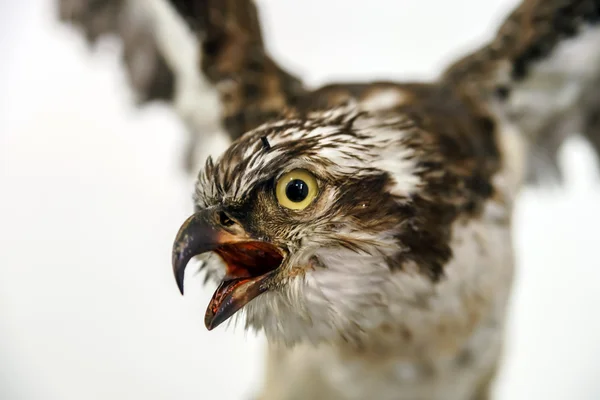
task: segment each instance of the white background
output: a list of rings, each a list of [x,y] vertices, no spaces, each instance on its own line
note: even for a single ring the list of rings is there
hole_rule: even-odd
[[[52,3],[47,0],[0,1],[0,399],[86,400],[123,399],[248,399],[261,382],[263,340],[237,330],[220,328],[208,333],[203,326],[203,312],[211,291],[198,288],[200,280],[187,280],[188,296],[180,298],[170,272],[171,242],[181,222],[190,212],[191,181],[179,168],[184,135],[182,125],[166,107],[158,105],[140,111],[133,108],[113,42],[106,42],[93,54],[71,30],[54,22]],[[525,190],[518,204],[515,229],[519,268],[507,348],[507,361],[497,387],[498,399],[600,399],[600,234],[600,186],[591,153],[582,142],[573,141],[561,154],[568,181],[564,190]],[[285,66],[306,77],[311,85],[337,80],[432,78],[447,61],[476,43],[485,41],[515,0],[372,0],[368,2],[341,0],[261,0],[260,4],[269,46]]]

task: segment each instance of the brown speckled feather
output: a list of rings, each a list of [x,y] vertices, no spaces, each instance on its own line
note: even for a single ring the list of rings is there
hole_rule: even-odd
[[[223,0],[208,0],[204,1],[173,1],[174,6],[183,14],[194,32],[198,35],[203,56],[201,66],[203,72],[216,87],[221,97],[223,123],[232,139],[236,139],[244,133],[277,115],[284,109],[295,104],[306,92],[299,79],[284,70],[270,58],[265,49],[257,9],[252,1]]]
[[[479,50],[458,61],[444,72],[444,80],[484,87],[488,84],[486,89],[497,92],[495,94],[502,98],[509,95],[510,87],[504,86],[525,79],[530,65],[547,57],[564,40],[576,37],[585,26],[600,22],[600,0],[525,0],[511,13],[498,30],[495,38]],[[509,77],[502,77],[503,69],[509,72]]]
[[[592,37],[600,25],[600,0],[525,0],[512,12],[498,30],[494,39],[483,47],[453,64],[442,74],[442,80],[482,101],[493,104],[503,117],[517,124],[530,141],[528,176],[530,181],[537,182],[561,177],[557,165],[557,153],[560,146],[568,136],[581,131],[600,156],[598,145],[600,133],[597,128],[590,128],[598,111],[597,94],[600,83],[600,60],[598,56],[600,41],[599,37]],[[572,84],[580,86],[563,105],[545,108],[539,105],[563,96],[565,92],[572,90]],[[587,69],[561,68],[560,63],[571,63],[588,64]],[[515,93],[522,98],[514,101]]]

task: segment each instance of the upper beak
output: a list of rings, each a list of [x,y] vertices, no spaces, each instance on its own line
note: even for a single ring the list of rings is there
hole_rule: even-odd
[[[173,271],[180,293],[184,295],[184,274],[188,263],[194,256],[214,250],[221,244],[225,243],[234,239],[228,232],[215,228],[214,224],[210,222],[212,215],[211,210],[204,210],[204,211],[196,213],[191,216],[183,223],[178,232],[173,246],[172,257],[172,261]]]
[[[173,270],[179,290],[183,295],[183,285],[185,269],[188,263],[194,256],[211,251],[216,252],[225,262],[227,270],[226,275],[214,294],[206,311],[205,320],[206,327],[210,330],[226,320],[246,304],[267,290],[274,272],[281,264],[283,257],[281,250],[269,243],[250,239],[246,234],[240,235],[235,235],[222,228],[216,221],[214,209],[207,209],[191,215],[182,225],[177,235],[173,246],[172,259]]]

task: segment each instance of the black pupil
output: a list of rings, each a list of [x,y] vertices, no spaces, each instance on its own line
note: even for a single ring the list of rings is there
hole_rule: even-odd
[[[286,189],[286,194],[287,198],[293,202],[297,203],[303,201],[308,196],[309,190],[307,184],[303,181],[299,179],[294,179],[287,184]]]

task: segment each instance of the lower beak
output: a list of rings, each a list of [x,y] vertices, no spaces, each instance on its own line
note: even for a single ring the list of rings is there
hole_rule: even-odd
[[[211,330],[229,318],[241,308],[259,295],[268,290],[276,268],[280,265],[283,258],[280,251],[274,246],[265,242],[257,241],[231,234],[219,226],[214,217],[214,210],[208,209],[194,214],[186,220],[179,230],[174,243],[172,255],[173,270],[179,290],[183,295],[183,285],[185,270],[189,261],[195,256],[207,252],[213,251],[220,255],[227,267],[227,274],[215,292],[208,306],[205,317],[206,327]]]
[[[215,292],[207,308],[205,315],[205,324],[208,330],[213,329],[228,319],[252,300],[268,290],[268,280],[269,276],[255,278],[223,280]]]

